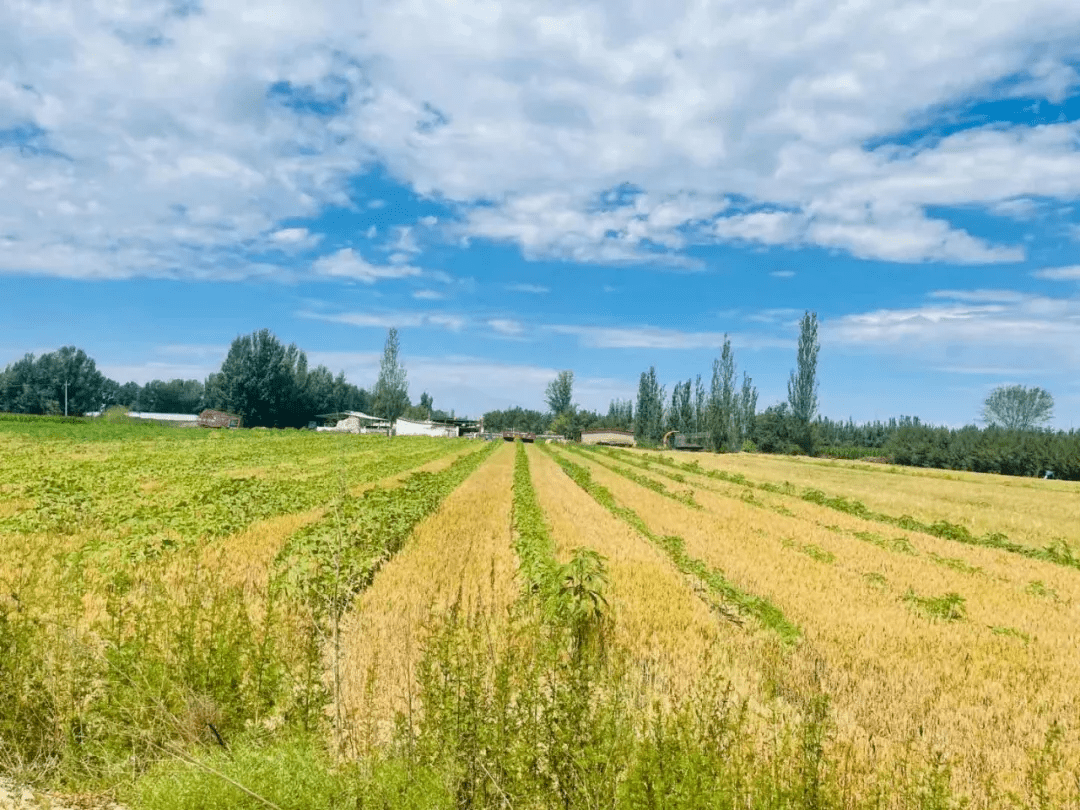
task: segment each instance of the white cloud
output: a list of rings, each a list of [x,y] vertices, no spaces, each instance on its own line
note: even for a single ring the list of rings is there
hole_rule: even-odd
[[[316,242],[321,239],[321,235],[311,233],[305,228],[286,228],[274,232],[270,234],[270,240],[275,243],[294,245],[311,243],[312,241]]]
[[[499,335],[506,337],[519,337],[523,335],[525,328],[520,322],[514,320],[501,318],[487,320],[488,326]]]
[[[289,230],[280,223],[316,216],[327,205],[349,206],[353,178],[380,163],[389,176],[458,209],[457,238],[484,237],[516,243],[528,256],[610,263],[642,262],[690,267],[686,247],[716,240],[825,247],[892,261],[1008,262],[1024,255],[1017,246],[981,239],[926,213],[928,206],[977,206],[1016,216],[1029,198],[1070,200],[1080,194],[1079,124],[989,126],[902,147],[863,147],[932,120],[928,111],[964,106],[974,99],[1036,94],[1057,102],[1076,92],[1080,7],[1074,0],[970,0],[895,0],[838,4],[832,0],[774,3],[738,0],[718,5],[681,0],[655,7],[598,0],[552,6],[531,0],[494,6],[456,0],[278,1],[271,12],[244,2],[205,0],[191,14],[175,14],[168,3],[50,1],[0,6],[0,272],[103,278],[141,276],[214,278],[289,277],[282,266],[249,260]],[[604,193],[626,184],[637,191],[603,202]]]
[[[521,283],[505,285],[508,291],[530,294],[546,294],[551,291],[548,287],[535,284]]]
[[[789,270],[776,270],[768,272],[771,277],[785,279],[794,277],[796,275],[795,271]]]
[[[1038,278],[1053,280],[1080,280],[1080,265],[1074,265],[1065,267],[1051,268],[1046,268],[1033,272],[1032,275]]]
[[[649,326],[624,327],[609,327],[570,325],[552,325],[543,328],[553,333],[576,336],[582,345],[591,348],[643,349],[666,350],[721,349],[726,338],[730,338],[733,347],[753,349],[768,348],[787,348],[794,345],[793,341],[765,335],[728,334],[716,332],[689,332]]]
[[[419,300],[440,300],[445,297],[443,293],[429,289],[422,289],[413,292],[412,297]]]
[[[405,264],[398,264],[383,266],[372,265],[351,248],[343,248],[336,252],[318,259],[312,266],[312,272],[317,276],[356,280],[369,285],[380,279],[411,277],[422,275],[422,270]]]
[[[467,318],[459,315],[435,312],[404,311],[386,312],[353,312],[331,313],[308,310],[303,310],[297,313],[298,317],[333,323],[338,323],[367,328],[419,328],[423,327],[438,328],[456,332],[465,328],[469,322]]]
[[[899,354],[917,358],[927,365],[951,369],[1024,368],[1033,374],[1038,373],[1073,378],[1080,369],[1080,298],[1058,298],[1001,290],[943,291],[933,295],[944,303],[904,309],[882,309],[864,313],[856,313],[823,321],[821,328],[822,343],[828,347],[843,352]]]

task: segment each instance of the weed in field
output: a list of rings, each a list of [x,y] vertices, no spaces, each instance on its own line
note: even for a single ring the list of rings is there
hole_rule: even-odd
[[[1042,580],[1033,580],[1025,588],[1026,593],[1033,596],[1050,599],[1056,601],[1058,600],[1058,595],[1055,589],[1046,585]]]
[[[888,581],[884,574],[877,572],[869,572],[864,575],[864,579],[871,585],[877,588],[883,589],[887,587]]]
[[[976,575],[984,573],[982,568],[977,566],[972,565],[964,560],[957,558],[945,557],[932,552],[926,556],[935,563],[959,572],[972,575]]]
[[[989,629],[996,635],[1018,638],[1028,644],[1031,640],[1030,635],[1015,628],[1006,626],[993,626]]]
[[[913,590],[909,589],[903,598],[907,603],[929,616],[949,621],[959,621],[964,619],[966,615],[965,600],[960,594],[952,592],[936,597],[920,597]]]
[[[801,543],[796,541],[792,538],[785,538],[781,540],[782,547],[793,549],[819,562],[827,564],[831,564],[835,563],[836,558],[835,554],[827,551],[812,543]]]

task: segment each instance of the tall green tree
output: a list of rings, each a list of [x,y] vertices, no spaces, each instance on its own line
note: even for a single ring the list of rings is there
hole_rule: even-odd
[[[573,385],[574,374],[572,370],[559,371],[554,380],[549,383],[546,389],[545,396],[550,412],[555,416],[568,412],[572,407]]]
[[[694,388],[694,432],[704,432],[706,429],[706,394],[700,373],[696,376]]]
[[[396,328],[391,328],[388,332],[381,363],[379,376],[374,391],[374,399],[375,415],[382,417],[392,423],[403,414],[410,404],[409,400],[406,371],[400,362],[398,334]]]
[[[738,399],[740,443],[752,436],[755,424],[758,395],[758,391],[752,384],[750,376],[744,372],[742,387]]]
[[[0,376],[0,409],[18,413],[43,414],[63,414],[67,410],[68,415],[78,415],[99,409],[112,388],[93,360],[83,350],[73,346],[66,346],[54,352],[44,354],[36,358],[31,353],[8,366]]]
[[[807,311],[801,319],[797,358],[797,369],[791,372],[788,384],[788,402],[792,416],[795,421],[796,441],[807,454],[813,455],[813,434],[810,423],[817,412],[818,403],[817,362],[820,345],[818,338],[818,322],[816,313]]]
[[[663,436],[663,416],[664,395],[662,387],[658,383],[655,367],[651,367],[647,372],[642,372],[639,382],[639,387],[636,411],[635,428],[635,437],[638,442],[649,443],[659,443]]]
[[[981,417],[989,425],[994,425],[1013,430],[1032,430],[1044,425],[1052,418],[1054,403],[1052,395],[1044,389],[1037,387],[1028,388],[1022,385],[1010,385],[996,387],[985,399]]]
[[[240,414],[247,426],[296,427],[306,424],[310,416],[310,407],[305,401],[303,382],[307,376],[306,355],[293,344],[286,346],[266,328],[234,339],[219,372],[210,376],[206,383],[206,399],[209,406]]]
[[[714,452],[722,452],[730,448],[735,440],[737,418],[735,378],[736,374],[736,366],[729,338],[725,335],[721,357],[714,360],[712,377],[707,406],[707,447]]]
[[[796,419],[808,424],[816,415],[818,403],[817,364],[819,349],[817,314],[807,311],[801,319],[797,358],[797,369],[790,373],[788,385],[788,402],[791,413]]]
[[[632,430],[634,425],[634,408],[632,400],[612,399],[609,405],[609,410],[607,415],[603,420],[603,426],[613,428],[625,430]]]

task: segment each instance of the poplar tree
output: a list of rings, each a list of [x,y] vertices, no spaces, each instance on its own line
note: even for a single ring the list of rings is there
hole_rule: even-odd
[[[791,372],[788,385],[788,403],[796,424],[797,440],[806,452],[812,453],[812,438],[810,424],[816,413],[818,405],[816,372],[819,349],[817,313],[806,311],[800,322],[800,332],[797,359],[797,369]]]
[[[658,443],[662,438],[664,398],[663,388],[659,385],[654,367],[650,367],[649,372],[642,372],[639,382],[639,386],[635,427],[635,438],[640,442]]]
[[[392,424],[409,406],[406,371],[399,361],[399,342],[396,328],[389,328],[378,378],[374,392],[374,406],[376,414],[384,418]]]

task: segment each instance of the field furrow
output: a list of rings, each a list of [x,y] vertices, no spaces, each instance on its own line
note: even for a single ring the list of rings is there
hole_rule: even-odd
[[[840,738],[861,742],[862,755],[873,738],[877,757],[886,762],[910,748],[929,758],[935,749],[954,751],[954,776],[971,795],[986,796],[982,780],[990,767],[1002,783],[1017,789],[1024,780],[1030,751],[1040,746],[1056,722],[1075,753],[1079,703],[1071,690],[1060,688],[1080,673],[1073,649],[1080,625],[1074,612],[1037,594],[999,588],[995,583],[918,558],[896,553],[739,502],[700,491],[695,496],[706,508],[699,511],[675,503],[593,462],[589,471],[622,504],[630,504],[653,532],[683,537],[689,553],[723,569],[746,590],[766,595],[804,628],[806,639],[788,663],[788,677],[814,677],[834,703]],[[949,614],[947,594],[960,595],[964,616]],[[803,552],[811,545],[830,556],[817,559]]]
[[[1041,549],[1060,539],[1080,550],[1080,486],[1076,482],[1044,481],[976,473],[929,471],[908,468],[795,458],[790,459],[746,454],[704,455],[698,457],[704,468],[742,474],[757,481],[780,485],[787,482],[799,489],[815,489],[861,501],[870,509],[895,516],[908,515],[929,525],[942,520],[963,526],[976,537],[1001,532],[1012,541]],[[681,455],[664,453],[676,460],[686,460]]]
[[[530,447],[529,456],[537,496],[556,542],[558,559],[566,561],[576,547],[590,547],[606,557],[611,586],[609,599],[615,612],[615,642],[631,652],[658,691],[684,692],[692,685],[704,661],[720,655],[743,630],[715,614],[694,590],[702,587],[676,570],[663,554],[629,526],[602,507],[564,474],[551,458]]]
[[[341,624],[342,698],[353,734],[348,742],[359,751],[390,735],[395,717],[415,709],[416,669],[430,622],[457,604],[464,613],[484,613],[498,621],[518,594],[515,576],[517,564],[512,546],[511,529],[512,479],[514,456],[511,446],[498,445],[492,457],[458,487],[435,512],[417,525],[403,549],[382,567],[370,586],[365,589]]]

